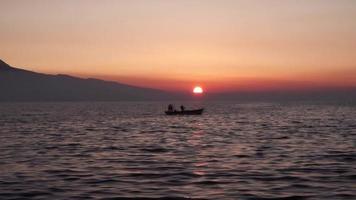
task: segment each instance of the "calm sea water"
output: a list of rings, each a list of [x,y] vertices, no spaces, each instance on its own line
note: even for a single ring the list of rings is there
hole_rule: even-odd
[[[271,103],[260,103],[240,104],[231,102],[203,103],[184,102],[188,106],[205,106],[208,110],[201,116],[164,116],[163,111],[168,102],[137,102],[133,103],[44,103],[0,104],[0,199],[109,199],[122,198],[183,199],[187,198],[210,199],[356,199],[356,106],[294,103],[285,104]]]

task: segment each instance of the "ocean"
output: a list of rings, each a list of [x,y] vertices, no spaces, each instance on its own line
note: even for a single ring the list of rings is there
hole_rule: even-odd
[[[0,108],[0,199],[150,199],[230,199],[253,200],[259,199],[282,200],[356,199],[356,106],[307,102],[271,103],[242,103],[225,101],[225,102],[175,102],[177,107],[182,103],[188,108],[206,107],[202,116],[165,116],[164,111],[170,102],[123,102],[1,103]]]

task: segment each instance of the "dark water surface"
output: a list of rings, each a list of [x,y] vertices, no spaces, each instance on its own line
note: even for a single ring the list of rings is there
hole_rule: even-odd
[[[204,103],[208,110],[201,116],[166,116],[162,114],[166,102],[138,102],[134,103],[48,103],[0,104],[0,199],[109,199],[118,197],[135,198],[144,197],[159,198],[237,199],[356,199],[356,107],[352,106],[319,105],[297,103],[293,104],[259,103],[254,104],[220,103]]]

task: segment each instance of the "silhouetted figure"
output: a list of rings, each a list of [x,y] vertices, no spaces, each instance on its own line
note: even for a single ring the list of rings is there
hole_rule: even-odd
[[[184,112],[185,108],[182,104],[180,107],[182,112],[183,110]]]
[[[168,106],[168,111],[173,111],[173,106],[174,105],[170,104]]]

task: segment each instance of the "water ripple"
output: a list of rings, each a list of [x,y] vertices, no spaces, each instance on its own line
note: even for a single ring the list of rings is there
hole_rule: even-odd
[[[146,102],[126,103],[46,103],[0,104],[0,199],[170,199],[234,199],[251,200],[255,199],[276,200],[356,199],[355,185],[356,173],[356,106],[317,105],[298,103],[293,104],[261,103],[242,104],[232,103],[209,103],[185,102],[193,106],[203,106],[209,109],[202,116],[166,117],[162,112],[167,102]]]

